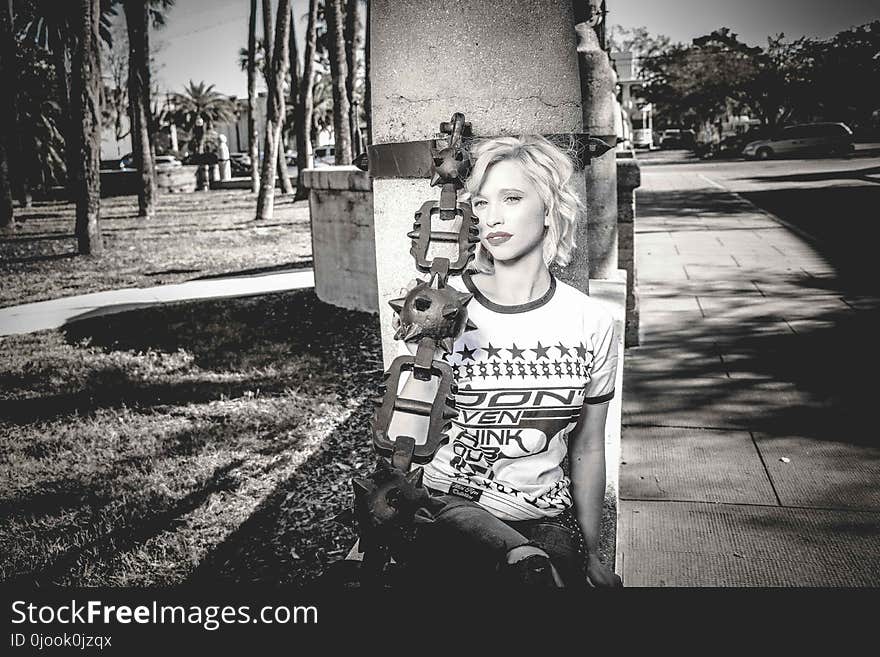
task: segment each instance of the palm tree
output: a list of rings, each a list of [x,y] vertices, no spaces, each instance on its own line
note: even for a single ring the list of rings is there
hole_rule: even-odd
[[[200,118],[204,128],[198,138],[196,146],[196,152],[204,152],[206,137],[216,123],[231,121],[235,119],[236,105],[228,96],[214,90],[214,85],[208,85],[203,81],[197,84],[190,80],[189,85],[185,88],[183,93],[173,93],[171,97],[174,107],[173,115],[175,120],[175,124],[191,133],[198,124]]]
[[[309,5],[307,30],[306,34],[304,58],[298,101],[296,108],[295,121],[297,152],[297,164],[299,173],[312,166],[312,145],[311,132],[314,98],[315,64],[318,4],[317,0],[310,0]],[[302,184],[298,184],[296,192],[295,200],[300,200],[306,198],[306,189]]]
[[[273,216],[275,176],[279,153],[279,146],[285,109],[285,101],[283,93],[283,85],[287,72],[289,57],[290,9],[292,0],[279,0],[275,38],[271,60],[272,78],[268,86],[267,101],[267,113],[264,155],[262,164],[261,185],[258,197],[256,219],[269,219]],[[269,55],[267,43],[267,56]]]
[[[80,128],[78,136],[76,219],[76,232],[79,254],[100,254],[103,248],[99,222],[100,216],[100,179],[99,175],[101,134],[100,107],[101,72],[99,49],[100,0],[79,0],[76,20],[72,22],[76,42],[73,49],[72,104],[74,120]]]
[[[263,0],[262,7],[264,38],[264,64],[263,69],[267,90],[272,88],[273,82],[273,70],[272,66],[273,60],[272,33],[271,0]],[[282,193],[291,194],[293,190],[287,169],[286,158],[283,146],[284,123],[285,113],[282,109],[280,118],[281,126],[278,139],[279,143],[276,160],[276,175],[280,178]],[[279,49],[276,44],[276,57],[281,56],[289,58],[289,43],[287,48]],[[284,65],[284,70],[289,70],[289,59]],[[288,38],[290,32],[288,28]]]
[[[327,20],[327,38],[332,84],[335,149],[335,161],[337,165],[350,164],[352,160],[351,147],[351,133],[349,121],[349,106],[346,89],[347,68],[342,6],[342,0],[327,0],[325,11]]]
[[[12,186],[10,178],[9,152],[16,121],[16,113],[13,101],[15,94],[8,93],[0,102],[0,228],[8,228],[14,225],[14,213],[12,195]],[[4,88],[10,89],[14,88],[15,43],[13,29],[12,2],[9,0],[8,7],[0,8],[0,81]]]
[[[149,218],[154,217],[157,194],[157,185],[153,161],[150,110],[149,26],[149,4],[143,0],[122,0],[129,40],[128,87],[130,133],[135,166],[140,175],[138,190],[139,216]]]
[[[248,81],[248,135],[251,177],[251,188],[253,193],[257,193],[259,189],[259,160],[258,133],[256,125],[256,78],[257,56],[256,24],[257,0],[250,0],[249,28],[248,37],[248,47],[246,53],[246,66]]]
[[[22,6],[25,32],[25,38],[31,40],[43,49],[51,53],[59,87],[62,116],[68,118],[62,127],[65,143],[64,154],[67,173],[67,187],[70,200],[76,201],[77,162],[78,158],[77,137],[80,127],[73,118],[75,114],[73,106],[77,99],[72,98],[72,51],[76,44],[77,34],[77,5],[70,2],[59,2],[55,0],[32,0]],[[118,0],[100,0],[99,37],[105,43],[112,46],[112,17],[117,13],[114,5]]]

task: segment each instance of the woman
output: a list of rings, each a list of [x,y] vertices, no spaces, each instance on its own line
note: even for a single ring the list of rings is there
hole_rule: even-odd
[[[470,272],[447,284],[474,295],[468,304],[468,317],[478,327],[458,337],[452,353],[441,355],[454,369],[459,388],[456,398],[459,413],[446,442],[424,469],[424,483],[431,494],[433,523],[420,528],[419,543],[424,571],[447,583],[450,577],[478,577],[489,570],[507,581],[562,586],[616,586],[620,581],[597,557],[605,484],[604,432],[608,403],[614,393],[617,348],[611,316],[600,303],[552,276],[549,265],[566,266],[574,246],[574,235],[580,204],[572,186],[574,169],[567,155],[541,136],[486,139],[472,150],[473,168],[465,189],[479,222],[480,244]],[[419,435],[425,431],[422,418],[398,413],[389,434]],[[399,391],[400,396],[431,400],[435,383],[408,378]],[[562,469],[567,454],[569,476]]]

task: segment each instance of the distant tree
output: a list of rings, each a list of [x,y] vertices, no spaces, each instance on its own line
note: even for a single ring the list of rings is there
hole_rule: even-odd
[[[724,27],[707,35],[696,38],[690,46],[678,44],[670,47],[660,54],[641,60],[646,79],[645,97],[656,106],[658,113],[673,125],[693,125],[709,120],[724,110],[739,111],[749,106],[749,84],[758,72],[758,59],[762,49],[748,46],[737,39],[737,35]]]
[[[256,93],[257,45],[256,32],[257,0],[250,0],[249,24],[248,33],[248,44],[246,52],[246,65],[248,84],[248,136],[250,161],[251,191],[256,194],[259,190],[259,156],[258,135],[256,123]]]
[[[262,165],[260,188],[257,206],[256,219],[271,219],[274,212],[275,175],[278,161],[285,108],[283,88],[289,61],[289,41],[291,0],[279,0],[277,14],[275,38],[270,57],[272,75],[267,92],[267,111],[264,154]],[[270,54],[267,46],[267,59]]]
[[[332,85],[333,107],[333,120],[335,147],[335,161],[336,165],[350,164],[352,160],[352,146],[349,116],[349,105],[346,90],[347,67],[342,5],[342,0],[327,0],[325,7],[327,22],[327,39]]]
[[[79,254],[99,254],[104,250],[100,228],[100,152],[101,136],[100,103],[101,77],[99,45],[99,28],[101,13],[100,0],[79,0],[76,21],[72,22],[74,29],[75,44],[72,54],[72,108],[75,121],[79,128],[77,168],[76,231]]]
[[[611,25],[608,34],[608,45],[611,51],[626,52],[632,52],[639,58],[651,58],[662,54],[668,50],[672,44],[669,37],[661,34],[653,35],[643,26],[632,28],[626,28],[619,25]]]
[[[227,96],[214,90],[214,85],[208,85],[203,81],[197,84],[191,80],[183,93],[174,93],[171,97],[175,108],[173,114],[175,123],[190,133],[201,133],[197,139],[198,143],[194,144],[196,152],[205,152],[207,135],[212,131],[215,124],[234,120],[236,115],[236,103]],[[204,123],[204,129],[200,131],[193,130],[198,124],[199,118]]]

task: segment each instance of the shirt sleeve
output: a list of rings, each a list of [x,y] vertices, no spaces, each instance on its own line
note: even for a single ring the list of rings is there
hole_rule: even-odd
[[[585,387],[585,404],[599,404],[607,402],[614,397],[618,356],[618,338],[614,320],[610,314],[602,313],[593,324],[593,329],[587,336],[592,348],[592,360],[589,371],[589,380]]]

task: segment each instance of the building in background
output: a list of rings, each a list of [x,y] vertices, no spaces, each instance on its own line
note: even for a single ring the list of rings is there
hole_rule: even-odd
[[[617,84],[619,88],[619,98],[625,133],[630,133],[633,147],[638,148],[651,148],[655,146],[653,139],[653,108],[642,95],[644,81],[640,76],[641,69],[638,55],[632,51],[623,52],[611,51],[611,59],[618,77]]]

